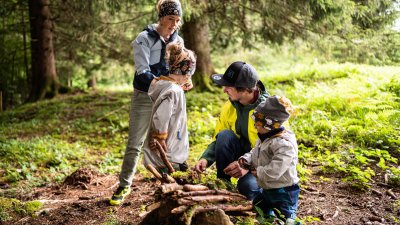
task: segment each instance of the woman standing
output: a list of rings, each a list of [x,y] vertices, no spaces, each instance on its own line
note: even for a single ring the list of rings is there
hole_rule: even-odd
[[[183,39],[178,34],[178,29],[181,23],[182,10],[179,0],[159,0],[156,7],[159,18],[158,24],[152,24],[139,34],[132,44],[134,52],[135,68],[136,70],[133,84],[134,90],[131,102],[128,142],[126,148],[120,175],[119,178],[120,183],[110,200],[110,205],[119,205],[130,192],[130,188],[132,181],[140,155],[142,147],[149,130],[149,126],[152,109],[152,102],[147,93],[150,85],[154,78],[163,75],[168,75],[168,68],[165,59],[166,45],[169,43],[178,42],[183,43]]]

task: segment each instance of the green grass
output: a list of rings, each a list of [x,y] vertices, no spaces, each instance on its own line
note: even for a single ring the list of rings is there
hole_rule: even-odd
[[[300,151],[301,161],[305,163],[317,161],[321,163],[323,171],[335,173],[343,173],[344,180],[351,181],[353,185],[361,188],[368,187],[373,176],[378,172],[393,173],[393,181],[398,180],[399,171],[396,167],[400,153],[399,139],[400,135],[400,106],[399,87],[400,67],[377,67],[364,65],[344,64],[307,65],[300,70],[296,69],[285,74],[270,74],[262,78],[271,93],[288,96],[296,106],[296,112],[290,121],[291,126],[297,135],[300,143]]]
[[[397,168],[400,151],[400,79],[400,67],[379,67],[349,64],[322,64],[314,63],[295,66],[285,72],[281,70],[260,69],[256,66],[263,81],[271,94],[284,95],[291,99],[296,109],[290,120],[290,125],[298,137],[300,162],[298,168],[302,181],[306,180],[310,173],[307,167],[310,164],[320,164],[322,172],[327,174],[334,173],[356,187],[367,188],[377,174],[387,173],[394,185],[400,185],[400,172]],[[0,171],[0,181],[11,183],[15,189],[20,185],[35,186],[51,182],[60,182],[77,168],[90,165],[98,168],[101,173],[119,173],[127,137],[131,91],[102,90],[58,97],[54,99],[26,105],[0,113]],[[191,90],[187,95],[188,121],[191,149],[189,163],[192,167],[207,145],[211,142],[216,120],[222,105],[228,97],[221,91],[214,93],[201,93]],[[6,194],[12,197],[12,190]],[[145,170],[140,165],[139,170]]]

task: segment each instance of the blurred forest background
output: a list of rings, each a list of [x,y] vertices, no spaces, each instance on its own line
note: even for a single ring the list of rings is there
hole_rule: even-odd
[[[275,69],[286,70],[299,63],[349,62],[376,65],[400,65],[400,40],[399,25],[395,25],[399,12],[399,2],[395,0],[314,0],[256,1],[235,0],[225,1],[183,0],[184,23],[180,33],[184,37],[186,46],[197,53],[199,62],[195,79],[198,91],[208,91],[214,89],[209,83],[208,76],[217,69],[220,73],[234,59],[239,59],[243,51],[251,51],[252,58],[248,60],[264,75]],[[130,43],[146,25],[157,21],[155,10],[155,1],[115,0],[84,1],[48,0],[2,0],[0,4],[1,21],[0,26],[0,110],[12,108],[26,102],[32,102],[78,89],[82,90],[92,87],[103,87],[130,86],[134,77],[133,58]]]

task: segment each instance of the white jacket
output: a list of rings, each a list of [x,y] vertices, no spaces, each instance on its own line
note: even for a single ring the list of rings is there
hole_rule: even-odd
[[[291,186],[299,182],[299,178],[297,174],[296,166],[298,162],[298,147],[294,133],[291,131],[286,130],[279,136],[275,136],[266,139],[262,142],[258,139],[255,146],[252,150],[241,157],[243,158],[255,168],[257,172],[257,181],[259,186],[264,189],[271,189]]]
[[[153,102],[152,116],[151,116],[149,136],[154,132],[159,133],[169,133],[166,141],[168,150],[167,151],[167,156],[170,162],[178,164],[182,163],[187,160],[189,152],[189,143],[187,126],[186,99],[183,89],[175,83],[162,76],[162,77],[150,86],[148,93]],[[150,150],[147,142],[144,146],[144,157],[145,165],[150,163],[157,168],[164,168],[166,167],[160,157]]]

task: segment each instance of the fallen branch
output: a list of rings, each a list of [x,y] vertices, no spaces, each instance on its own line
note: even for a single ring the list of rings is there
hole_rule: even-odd
[[[371,213],[378,217],[380,217],[380,216],[376,209],[372,207],[370,207],[370,211],[373,212]]]
[[[208,195],[204,196],[191,196],[178,199],[178,204],[183,205],[191,205],[194,203],[203,203],[220,202],[224,202],[233,201],[233,197],[232,196],[218,195]]]
[[[372,193],[374,193],[380,196],[382,196],[382,192],[379,191],[375,189],[371,189]]]
[[[116,182],[111,186],[108,188],[106,189],[114,189],[119,183],[119,181]]]
[[[178,192],[178,194],[177,195],[181,197],[193,196],[210,195],[218,194],[223,195],[227,195],[236,196],[241,198],[244,200],[248,199],[245,196],[238,193],[230,192],[226,190],[204,190],[202,191],[198,191],[182,192]]]
[[[386,220],[384,218],[376,216],[370,216],[367,218],[371,221],[383,222]]]
[[[313,192],[320,192],[318,189],[308,186],[303,189]]]
[[[177,207],[171,210],[172,215],[173,214],[177,214],[185,212],[190,206],[183,205],[178,207]]]
[[[198,184],[198,185],[185,184],[183,187],[183,190],[187,192],[198,191],[202,191],[210,189],[206,186]]]
[[[315,195],[319,195],[320,193],[321,192],[316,192],[307,190],[305,189],[301,189],[301,191],[307,193],[308,194]]]
[[[375,183],[378,185],[378,186],[391,188],[392,186],[386,183],[378,182]]]
[[[397,200],[397,196],[393,193],[391,189],[390,189],[385,192],[393,198],[393,199]]]
[[[336,208],[335,212],[331,218],[332,220],[336,218],[339,214],[339,207],[336,207]]]
[[[149,164],[148,163],[145,167],[154,175],[154,177],[161,181],[163,181],[163,178],[159,172],[155,169],[153,165]]]
[[[154,140],[154,141],[157,146],[157,148],[162,160],[167,167],[170,173],[171,173],[175,172],[174,167],[173,169],[172,165],[169,161],[166,155],[166,149],[163,148],[159,142],[155,139]]]
[[[191,209],[195,209],[195,211],[200,212],[206,212],[215,210],[220,209],[226,212],[243,211],[251,211],[253,207],[251,203],[250,204],[244,205],[231,205],[223,204],[209,205],[192,207],[184,206],[180,206],[172,210],[171,213],[176,214],[182,213],[186,211],[190,208]]]
[[[163,173],[162,176],[163,179],[165,183],[176,183],[175,179],[168,174],[167,173]]]
[[[184,189],[183,188],[183,186],[176,183],[169,183],[171,184],[167,184],[161,185],[161,191],[164,195],[165,194],[176,191]]]
[[[72,198],[70,199],[63,199],[59,200],[43,199],[36,200],[43,204],[50,204],[65,203],[74,202],[78,200],[78,198]]]

